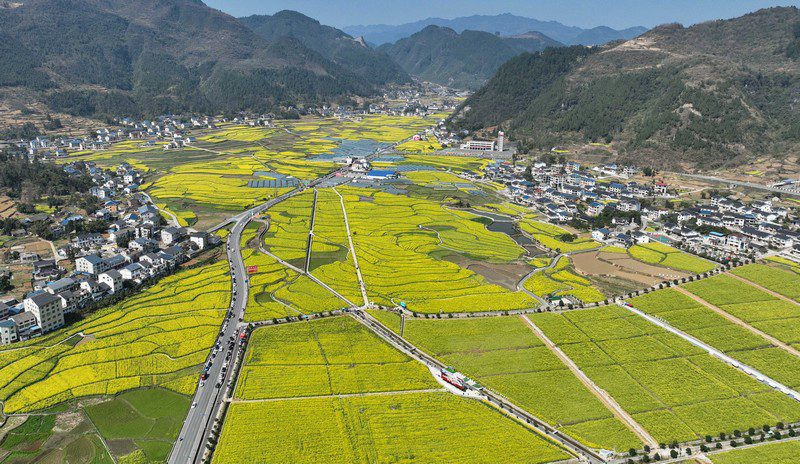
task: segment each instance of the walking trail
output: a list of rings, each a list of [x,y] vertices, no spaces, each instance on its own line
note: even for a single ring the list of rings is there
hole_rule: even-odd
[[[796,305],[800,306],[800,302],[796,301],[792,299],[760,285],[754,282],[729,272],[730,273],[725,274],[735,279],[747,284],[773,296],[780,299]]]
[[[658,442],[604,390],[597,385],[558,347],[533,323],[527,315],[521,315],[520,317],[534,333],[562,362],[584,385],[596,397],[611,411],[613,415],[625,424],[640,440],[654,449],[658,448]]]
[[[360,286],[360,288],[364,302],[365,307],[370,305],[370,303],[360,268],[358,264],[357,256],[354,247],[346,209],[343,197],[336,188],[331,189],[339,196],[342,209],[347,236],[350,249],[353,259],[356,271]]]

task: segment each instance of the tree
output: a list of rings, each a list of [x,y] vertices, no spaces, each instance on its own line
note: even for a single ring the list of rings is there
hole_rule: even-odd
[[[674,459],[678,457],[679,453],[674,449],[670,451],[670,455],[672,459]]]
[[[525,169],[524,174],[523,176],[526,181],[530,182],[534,181],[533,180],[532,170],[530,165],[527,165]]]
[[[5,273],[0,276],[0,293],[4,293],[13,290],[14,286],[11,281],[11,277],[12,277],[10,273]]]

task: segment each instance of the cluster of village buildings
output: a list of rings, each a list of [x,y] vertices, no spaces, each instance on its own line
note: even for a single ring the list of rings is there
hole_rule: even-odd
[[[535,208],[551,223],[567,223],[575,219],[589,220],[608,210],[637,213],[641,221],[634,223],[627,214],[619,221],[615,216],[610,227],[602,227],[592,231],[593,238],[601,242],[627,247],[652,240],[664,241],[701,255],[724,261],[731,259],[781,253],[789,258],[800,259],[800,222],[785,208],[777,206],[770,200],[746,202],[718,196],[683,209],[680,202],[670,202],[674,208],[657,208],[655,199],[669,200],[676,198],[676,192],[665,183],[660,181],[644,184],[628,180],[638,172],[634,166],[604,165],[585,170],[578,162],[554,163],[539,162],[532,164],[528,175],[526,166],[495,162],[487,166],[483,173],[472,173],[472,177],[485,177],[506,185],[507,195],[516,203]]]
[[[108,220],[109,227],[104,232],[80,234],[71,238],[68,244],[56,252],[59,259],[74,258],[74,271],[68,274],[54,259],[39,259],[38,255],[29,253],[19,258],[32,264],[32,289],[21,300],[0,297],[0,345],[28,339],[64,326],[66,316],[118,293],[124,289],[137,286],[168,273],[200,252],[219,243],[218,238],[205,232],[194,232],[184,227],[165,225],[161,214],[147,195],[128,188],[140,179],[139,174],[126,163],[121,164],[114,172],[104,171],[88,163],[64,165],[65,172],[76,174],[89,173],[95,185],[91,189],[92,194],[104,200],[101,208],[91,214],[91,218]],[[70,215],[64,219],[54,218],[45,214],[43,219],[34,217],[28,220],[50,220],[53,232],[62,229],[68,221],[88,219],[78,215]]]

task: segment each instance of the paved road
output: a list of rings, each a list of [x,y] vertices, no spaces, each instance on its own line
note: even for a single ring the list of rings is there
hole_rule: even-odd
[[[161,212],[169,216],[170,218],[168,221],[169,225],[176,227],[181,227],[178,219],[176,215],[169,211],[162,209],[158,208],[160,212]],[[144,192],[139,192],[145,196],[152,205],[157,208],[155,203],[152,198],[148,193]]]
[[[244,229],[254,216],[258,215],[275,205],[302,192],[303,188],[299,187],[295,189],[232,217],[211,228],[208,232],[214,232],[233,223],[232,229],[227,239],[227,253],[231,269],[233,291],[230,314],[219,336],[222,348],[214,360],[209,370],[209,376],[203,387],[198,387],[193,398],[193,404],[183,424],[178,441],[173,448],[168,461],[171,464],[197,463],[201,461],[205,450],[204,444],[211,432],[215,418],[225,397],[228,383],[233,379],[233,363],[237,358],[241,346],[236,342],[230,353],[229,369],[222,376],[222,365],[228,353],[228,340],[237,338],[240,329],[238,318],[243,318],[249,289],[245,266],[241,252],[241,237]],[[343,167],[309,183],[307,188],[313,188],[343,173],[347,169]],[[398,144],[405,141],[378,150],[366,158],[369,159],[392,150]],[[220,387],[215,387],[218,382]]]
[[[243,230],[253,217],[276,204],[299,193],[299,190],[294,190],[269,201],[238,216],[227,241],[227,253],[231,268],[233,291],[232,297],[231,314],[219,336],[222,348],[215,358],[209,372],[209,377],[204,386],[198,388],[193,399],[194,406],[190,409],[180,433],[179,440],[174,447],[168,463],[174,464],[200,462],[204,451],[204,442],[212,427],[217,412],[224,398],[224,394],[233,369],[228,369],[225,375],[221,376],[222,366],[228,351],[227,346],[229,340],[238,336],[238,318],[243,317],[247,302],[249,286],[247,282],[246,269],[241,252],[241,238]],[[236,359],[240,346],[237,342],[231,352],[229,365]],[[219,388],[215,387],[219,378],[223,378]]]
[[[679,173],[672,173],[677,175],[695,179],[729,184],[732,185],[749,188],[775,193],[779,193],[791,196],[800,197],[800,190],[792,189],[784,187],[772,187],[765,185],[748,182],[732,180],[713,176]]]
[[[594,450],[586,446],[569,436],[562,433],[550,425],[511,403],[505,398],[485,388],[480,393],[484,399],[506,414],[538,430],[539,432],[570,450],[583,461],[593,464],[606,463],[605,459]],[[431,368],[442,369],[446,367],[443,363],[423,352],[405,339],[396,334],[363,310],[357,308],[350,313],[354,318],[388,343],[407,355]]]

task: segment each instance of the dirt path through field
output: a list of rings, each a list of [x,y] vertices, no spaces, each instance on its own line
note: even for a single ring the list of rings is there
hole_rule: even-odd
[[[744,278],[729,272],[725,274],[742,282],[754,287],[777,298],[799,306],[800,306],[800,302],[794,300],[762,286],[756,283]]]
[[[778,347],[783,349],[791,354],[800,358],[800,351],[764,332],[750,325],[744,321],[734,316],[720,308],[706,301],[700,297],[688,291],[681,287],[674,287],[681,293],[691,298],[695,301],[710,309],[727,320],[744,328],[752,333],[761,337]]]
[[[542,341],[581,382],[596,397],[611,411],[613,415],[621,421],[644,443],[654,449],[658,447],[658,442],[628,413],[604,390],[597,385],[558,347],[533,323],[527,315],[521,315],[520,317],[537,337]]]

